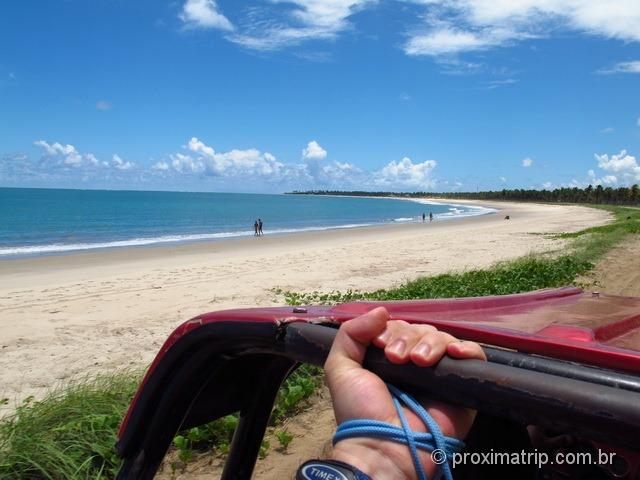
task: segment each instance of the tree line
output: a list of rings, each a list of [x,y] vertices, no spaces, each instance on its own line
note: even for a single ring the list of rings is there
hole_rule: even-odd
[[[506,189],[495,191],[457,192],[426,192],[422,191],[401,193],[380,191],[376,192],[366,191],[347,191],[325,190],[294,191],[288,193],[295,194],[321,195],[365,196],[372,197],[424,197],[486,200],[504,200],[565,203],[585,203],[623,205],[635,205],[640,204],[640,188],[637,183],[629,187],[622,187],[616,188],[590,185],[585,188],[558,188],[553,190],[517,189]]]

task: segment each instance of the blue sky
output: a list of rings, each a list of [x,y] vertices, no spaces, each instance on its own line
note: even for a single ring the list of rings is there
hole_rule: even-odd
[[[592,1],[588,0],[265,0],[261,1],[207,0],[94,0],[4,1],[0,7],[0,186],[262,192],[317,188],[380,190],[460,190],[630,184],[640,182],[640,5],[637,0]]]

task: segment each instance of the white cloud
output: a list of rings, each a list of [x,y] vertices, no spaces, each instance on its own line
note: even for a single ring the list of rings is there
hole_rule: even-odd
[[[551,190],[553,188],[553,184],[550,182],[544,182],[542,185],[544,189]]]
[[[35,145],[44,148],[46,155],[50,157],[62,157],[62,163],[71,166],[80,166],[83,162],[83,158],[82,156],[73,145],[68,144],[64,145],[57,142],[50,144],[42,139],[34,142]]]
[[[433,188],[435,185],[435,180],[430,176],[438,163],[433,160],[428,160],[424,162],[414,164],[409,157],[405,157],[398,161],[392,161],[375,173],[373,180],[376,185],[400,188],[404,187],[419,188]]]
[[[95,166],[98,166],[100,163],[100,161],[91,153],[87,154],[85,154],[84,157],[86,161]]]
[[[532,159],[528,157],[523,159],[522,160],[522,167],[523,167],[527,168],[532,166],[533,164],[533,159]]]
[[[578,0],[412,0],[425,6],[424,24],[422,29],[414,29],[405,45],[405,52],[410,55],[448,55],[509,45],[519,41],[547,36],[561,29],[625,41],[640,41],[640,3],[636,0],[611,0],[607,2]]]
[[[408,41],[405,46],[405,53],[414,56],[422,55],[435,56],[453,54],[466,51],[484,50],[502,43],[508,39],[507,32],[500,30],[486,29],[476,32],[459,30],[454,27],[443,27],[429,31],[426,33],[413,35]]]
[[[187,0],[185,3],[179,16],[186,26],[194,28],[212,28],[227,31],[231,31],[235,29],[230,21],[221,13],[215,0]]]
[[[92,153],[82,153],[73,145],[56,142],[50,143],[44,140],[38,140],[33,143],[44,150],[44,155],[34,171],[47,178],[52,175],[71,180],[77,171],[76,175],[82,175],[82,179],[103,177],[111,179],[114,171],[122,173],[136,169],[135,163],[125,160],[117,154],[113,154],[110,161],[100,159]]]
[[[606,134],[612,133],[616,130],[612,127],[607,127],[599,131],[601,132],[599,133]]]
[[[342,163],[337,161],[323,167],[323,174],[332,182],[338,182],[347,181],[347,183],[357,183],[357,180],[361,175],[363,173],[361,169],[350,163],[346,162]]]
[[[500,176],[499,178],[501,182],[501,183],[505,183],[507,182],[507,178],[503,176]]]
[[[616,176],[612,175],[606,175],[599,179],[593,169],[587,172],[588,180],[588,184],[595,185],[601,185],[612,186],[617,184],[618,180]],[[586,182],[578,182],[577,180],[573,180],[574,186],[584,187]]]
[[[335,161],[325,164],[327,153],[316,141],[309,142],[302,153],[303,162],[286,164],[279,162],[272,154],[254,149],[240,150],[236,149],[225,152],[220,152],[196,137],[192,137],[184,147],[190,153],[178,153],[170,155],[171,163],[160,162],[151,168],[181,174],[202,174],[216,177],[266,181],[270,183],[289,185],[293,188],[362,188],[431,188],[436,184],[431,175],[436,165],[434,159],[415,164],[408,158],[391,162],[377,172],[366,172],[350,162]],[[159,163],[164,163],[168,168],[160,167]]]
[[[201,141],[196,137],[192,137],[189,141],[186,147],[191,151],[196,153],[200,153],[208,157],[212,157],[216,154],[213,148],[208,146]]]
[[[614,65],[613,67],[599,70],[598,73],[605,74],[631,73],[640,73],[640,61],[630,61],[626,62],[620,62]]]
[[[168,163],[164,161],[160,161],[156,163],[151,167],[152,170],[161,171],[168,171],[170,167]]]
[[[119,170],[131,170],[136,165],[132,162],[123,160],[118,154],[113,154],[112,159],[112,163],[113,167]]]
[[[593,169],[588,170],[586,181],[573,180],[569,186],[575,186],[583,188],[590,184],[593,185],[616,186],[627,186],[640,182],[640,166],[634,156],[628,154],[626,150],[622,150],[617,154],[610,155],[606,154],[594,154],[595,158],[598,163],[598,167],[603,171],[599,174]]]
[[[424,11],[407,14],[408,24],[400,27],[407,39],[403,46],[405,53],[414,56],[451,57],[461,53],[479,51],[512,45],[525,40],[550,37],[555,34],[576,33],[630,42],[640,42],[640,3],[636,0],[502,0],[406,0]],[[353,15],[365,9],[382,3],[377,0],[270,0],[258,6],[242,9],[238,20],[233,23],[222,13],[216,0],[186,0],[179,15],[186,27],[222,29],[227,39],[250,49],[272,51],[314,40],[332,40],[353,29]],[[639,73],[640,61],[628,61],[619,63],[600,73]]]
[[[306,160],[314,159],[321,160],[327,157],[327,151],[321,147],[317,141],[313,140],[312,139],[302,151],[302,158]]]
[[[96,109],[101,110],[108,110],[112,108],[112,105],[108,102],[104,100],[99,100],[96,104]]]
[[[271,0],[274,5],[285,4],[288,9],[291,4],[294,8],[288,11],[284,21],[274,21],[269,17],[270,9],[264,9],[264,14],[256,17],[256,12],[244,29],[242,33],[230,36],[229,39],[248,48],[260,50],[275,50],[292,45],[296,45],[304,41],[316,39],[328,40],[336,38],[339,33],[349,28],[348,18],[366,4],[376,3],[372,0]]]
[[[640,181],[640,168],[635,157],[628,154],[626,150],[622,150],[619,154],[610,156],[606,154],[599,155],[595,153],[595,157],[598,162],[598,167],[605,171],[614,174],[604,178],[609,180],[602,180],[606,183],[616,183],[619,181],[622,183],[631,183]]]
[[[366,171],[347,161],[326,161],[327,153],[317,141],[309,141],[303,151],[303,158],[293,163],[281,163],[273,154],[255,149],[236,149],[220,152],[197,137],[192,137],[183,147],[183,151],[175,153],[148,165],[139,165],[114,153],[109,160],[101,160],[91,153],[82,154],[74,145],[40,140],[33,143],[43,149],[44,154],[38,162],[31,161],[26,155],[6,155],[0,158],[0,176],[8,181],[32,181],[69,186],[81,181],[91,181],[93,185],[106,186],[122,185],[123,180],[129,185],[151,185],[150,181],[172,180],[172,186],[191,186],[186,188],[246,189],[257,191],[281,191],[285,189],[358,189],[367,190],[382,189],[401,190],[405,189],[420,190],[434,188],[436,184],[432,174],[437,164],[434,159],[414,164],[411,159],[406,157],[398,161],[392,161],[377,171]],[[460,182],[442,183],[457,188],[461,186]],[[158,188],[167,188],[159,183],[155,183]]]
[[[197,160],[188,155],[178,153],[170,155],[171,162],[171,166],[175,169],[174,170],[180,173],[201,173],[205,171],[205,165],[203,160]]]
[[[196,137],[192,137],[185,147],[190,151],[198,155],[195,159],[181,154],[176,154],[173,159],[174,168],[179,171],[183,171],[187,167],[194,172],[203,171],[207,174],[217,176],[228,175],[254,175],[266,177],[272,176],[277,178],[284,165],[278,161],[272,154],[254,149],[241,150],[235,149],[225,152],[217,152]],[[175,167],[176,163],[180,165],[181,170]]]
[[[487,82],[485,88],[488,90],[496,89],[497,88],[508,85],[512,85],[518,83],[520,79],[512,78],[505,78],[507,79],[493,80]]]

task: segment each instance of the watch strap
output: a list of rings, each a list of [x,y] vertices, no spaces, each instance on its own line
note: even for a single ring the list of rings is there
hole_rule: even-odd
[[[355,467],[346,463],[334,460],[322,460],[316,459],[314,460],[308,460],[299,467],[296,474],[296,480],[372,480],[369,476]]]

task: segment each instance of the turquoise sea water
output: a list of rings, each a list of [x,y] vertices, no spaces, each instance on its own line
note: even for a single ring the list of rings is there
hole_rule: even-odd
[[[436,220],[487,213],[488,209],[458,205],[422,204],[414,201],[376,198],[210,193],[31,189],[0,188],[0,258],[30,255],[52,254],[102,248],[112,248],[175,242],[200,241],[253,235],[253,223],[258,217],[264,221],[264,233],[268,235],[399,222],[420,221],[422,213],[432,211]]]

